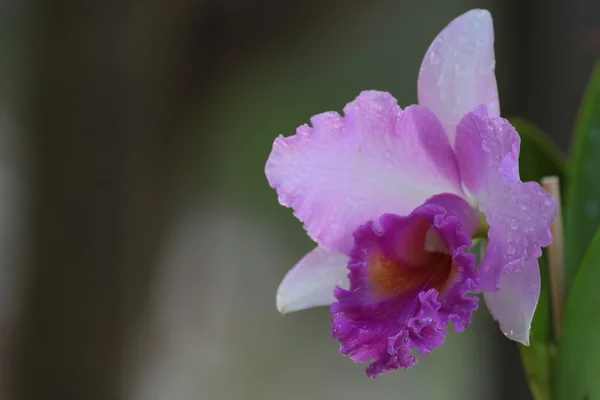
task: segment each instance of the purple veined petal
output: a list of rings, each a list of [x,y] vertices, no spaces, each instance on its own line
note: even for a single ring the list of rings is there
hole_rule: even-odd
[[[310,237],[323,248],[347,254],[353,246],[352,233],[365,221],[377,219],[385,213],[408,214],[432,195],[446,192],[464,196],[458,172],[456,157],[439,122],[433,113],[423,107],[411,106],[402,112],[395,98],[386,92],[368,91],[362,93],[344,108],[345,118],[333,112],[316,115],[311,120],[313,127],[302,125],[294,136],[276,138],[266,166],[266,175],[271,186],[276,189],[281,204],[294,209],[294,213],[303,223]]]
[[[500,116],[498,94],[495,73],[494,34],[492,17],[487,10],[474,9],[459,16],[443,29],[430,46],[421,64],[418,81],[419,104],[431,109],[439,118],[446,130],[452,145],[454,144],[456,126],[464,115],[480,105],[485,105],[492,116]]]
[[[501,279],[501,289],[496,292],[484,292],[484,298],[488,308],[495,320],[497,320],[503,333],[509,338],[528,346],[529,344],[529,335],[532,321],[539,297],[541,284],[539,266],[536,258],[526,265],[522,265],[519,270],[503,275]]]
[[[277,309],[282,314],[298,311],[314,307],[331,305],[335,301],[334,292],[335,287],[349,287],[347,265],[349,257],[343,254],[331,252],[318,247],[307,254],[286,274],[277,291],[276,300]]]

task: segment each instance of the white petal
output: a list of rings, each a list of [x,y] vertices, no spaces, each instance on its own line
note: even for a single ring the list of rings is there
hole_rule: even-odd
[[[521,343],[527,346],[529,345],[529,335],[532,321],[539,298],[541,284],[540,279],[540,273],[537,258],[531,264],[522,266],[519,270],[504,275],[501,279],[501,289],[497,292],[486,292],[484,296],[487,306],[494,319],[497,320],[503,333],[510,339]]]
[[[427,107],[436,114],[444,126],[449,137],[450,143],[454,145],[455,128],[464,115],[481,105],[485,105],[491,116],[496,117],[500,115],[498,96],[495,74],[494,34],[492,17],[487,10],[474,9],[467,12],[453,20],[435,39],[430,46],[421,64],[418,81],[419,104]]]
[[[319,306],[331,305],[335,300],[334,290],[337,285],[345,289],[349,287],[347,263],[350,258],[344,254],[328,251],[317,247],[302,258],[285,276],[278,289],[276,299],[277,309],[283,314]]]

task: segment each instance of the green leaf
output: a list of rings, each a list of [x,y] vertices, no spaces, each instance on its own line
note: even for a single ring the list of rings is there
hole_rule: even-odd
[[[555,354],[555,346],[551,343],[543,343],[532,339],[529,347],[519,344],[520,353],[529,386],[532,394],[535,400],[549,400],[553,399],[551,392],[552,386],[552,375],[554,364]]]
[[[570,294],[565,312],[562,336],[558,348],[555,382],[555,400],[565,400],[594,399],[600,398],[600,348],[598,344],[600,337],[600,321],[598,309],[600,302],[600,291],[597,286],[600,281],[600,230],[595,236],[584,258]]]
[[[530,338],[530,346],[519,345],[522,360],[531,391],[536,400],[551,400],[551,382],[554,346],[552,342],[551,310],[547,261],[547,255],[545,251],[539,262],[542,283],[540,297],[532,323]],[[521,145],[519,167],[522,181],[540,181],[543,177],[555,175],[559,177],[561,183],[564,183],[566,172],[566,162],[565,157],[554,143],[536,126],[530,122],[521,118],[516,117],[508,119],[519,133],[521,137]]]
[[[551,310],[548,272],[547,263],[547,255],[545,251],[543,255],[539,260],[541,276],[541,289],[540,296],[534,317],[532,323],[530,334],[530,346],[518,345],[520,351],[521,357],[529,386],[533,395],[536,400],[551,400],[551,387],[553,360],[552,356],[554,347],[552,341]]]
[[[600,170],[600,63],[596,63],[592,76],[581,105],[574,135],[572,161],[568,173],[565,216],[565,273],[567,288],[573,283],[582,259],[596,231],[600,225],[600,180],[597,175]]]
[[[566,175],[566,160],[565,156],[561,151],[542,130],[532,123],[520,117],[513,117],[508,119],[515,128],[521,137],[521,145],[519,161],[520,175],[522,181],[539,181],[546,176],[557,175],[563,183]]]

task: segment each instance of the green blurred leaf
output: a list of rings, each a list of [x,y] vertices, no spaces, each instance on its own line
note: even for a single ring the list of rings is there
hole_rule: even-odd
[[[530,339],[530,346],[519,345],[522,361],[531,390],[536,400],[550,400],[553,358],[553,351],[550,300],[547,255],[545,251],[539,261],[542,283],[540,297],[532,323]],[[563,183],[566,173],[566,164],[565,157],[552,141],[536,126],[530,122],[521,118],[514,117],[509,119],[521,137],[520,166],[520,176],[523,181],[539,181],[546,176],[557,175]]]
[[[520,117],[513,117],[508,119],[515,128],[521,137],[521,145],[519,161],[520,175],[522,181],[539,181],[546,176],[557,175],[563,183],[566,175],[566,161],[565,156],[561,151],[543,131],[532,123]]]
[[[569,296],[565,313],[562,336],[558,348],[555,382],[555,400],[592,399],[600,398],[600,347],[598,343],[600,336],[600,320],[598,310],[600,303],[600,291],[597,286],[600,281],[600,230],[595,236],[586,254]]]
[[[554,366],[554,358],[555,348],[553,344],[548,342],[544,343],[532,339],[529,348],[519,344],[523,364],[529,386],[535,400],[549,400],[553,398],[551,394],[552,384],[552,374]]]
[[[551,311],[547,256],[545,250],[543,256],[539,258],[539,263],[541,275],[541,289],[540,296],[532,324],[530,335],[530,346],[518,345],[520,352],[523,365],[530,388],[536,400],[551,400],[551,385],[553,362],[553,357],[552,357],[554,345],[552,341]]]
[[[597,175],[600,170],[600,62],[595,67],[580,108],[574,136],[572,160],[568,173],[568,179],[565,214],[565,274],[568,289],[571,285],[575,278],[582,259],[596,231],[600,225],[600,180]]]

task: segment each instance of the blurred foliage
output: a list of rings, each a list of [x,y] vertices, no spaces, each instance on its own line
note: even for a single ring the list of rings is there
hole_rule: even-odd
[[[567,304],[562,335],[558,348],[554,400],[573,400],[596,399],[600,394],[600,348],[597,343],[600,336],[600,318],[598,312],[598,306],[600,302],[600,292],[597,287],[600,280],[600,232],[598,232],[592,242],[584,258],[572,288]]]
[[[597,229],[600,224],[600,182],[598,178],[600,146],[600,62],[597,62],[581,105],[579,117],[575,128],[572,160],[568,170],[565,240],[565,268],[567,284],[570,289],[565,312],[562,336],[558,344],[554,398],[559,400],[592,398],[600,393],[600,350],[597,344],[600,333],[600,319],[597,312],[597,306],[600,302],[600,293],[597,288],[597,284],[600,280],[600,234]]]
[[[512,117],[508,119],[520,135],[521,139],[521,145],[519,161],[520,173],[522,181],[540,181],[543,177],[555,175],[559,177],[561,182],[565,181],[567,169],[567,160],[564,154],[540,128],[531,122],[523,118],[517,117]]]
[[[568,173],[568,183],[566,195],[565,224],[565,275],[568,289],[575,279],[582,260],[595,233],[600,225],[600,180],[597,175],[600,170],[600,63],[597,63],[593,71],[591,79],[580,107],[579,115],[574,132],[571,160]]]

